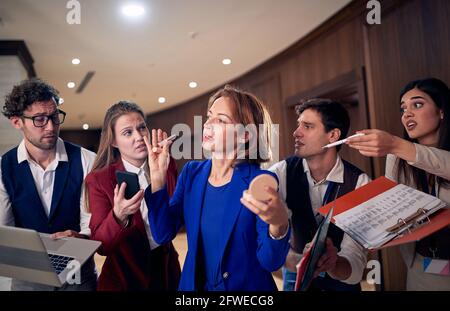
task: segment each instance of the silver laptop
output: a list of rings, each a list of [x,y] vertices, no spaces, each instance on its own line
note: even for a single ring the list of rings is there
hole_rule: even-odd
[[[94,253],[100,247],[101,242],[90,240],[74,238],[64,238],[56,240],[52,240],[49,234],[39,233],[33,230],[19,228],[6,226],[0,226],[0,276],[4,276],[31,282],[60,287],[67,281],[68,277],[73,276],[75,267],[81,267]]]

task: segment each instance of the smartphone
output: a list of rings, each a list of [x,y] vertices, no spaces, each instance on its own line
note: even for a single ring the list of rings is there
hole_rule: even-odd
[[[138,175],[134,173],[123,171],[116,171],[116,176],[118,186],[119,184],[119,189],[122,183],[125,182],[127,186],[126,187],[124,197],[128,200],[132,198],[140,189],[139,181],[138,179]]]

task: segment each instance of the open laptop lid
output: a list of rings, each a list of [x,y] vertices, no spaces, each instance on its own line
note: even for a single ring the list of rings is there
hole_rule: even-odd
[[[74,269],[82,266],[95,252],[100,246],[101,242],[97,241],[84,239],[74,238],[63,238],[55,240],[51,239],[50,234],[39,233],[39,234],[46,249],[49,254],[72,257],[76,260],[76,263],[67,265],[69,266],[60,273],[59,274],[59,278],[64,285],[68,278],[72,278],[74,275]],[[71,275],[67,275],[72,271]]]
[[[0,275],[11,277],[32,282],[50,285],[60,287],[66,282],[68,273],[78,265],[70,265],[57,275],[48,257],[48,253],[58,255],[71,257],[75,259],[80,268],[93,254],[100,247],[101,243],[97,241],[73,238],[65,238],[56,240],[52,240],[48,234],[40,234],[33,230],[11,227],[6,227],[0,226]]]
[[[61,287],[61,282],[52,265],[49,259],[44,245],[36,231],[21,228],[0,226],[0,275],[27,281]]]

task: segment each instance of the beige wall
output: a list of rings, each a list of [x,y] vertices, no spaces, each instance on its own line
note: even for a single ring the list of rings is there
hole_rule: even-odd
[[[1,100],[0,103],[2,108],[4,104],[4,97],[11,91],[13,86],[20,81],[27,78],[27,73],[21,62],[17,56],[0,56],[0,96]],[[0,155],[4,153],[19,143],[22,137],[20,132],[13,128],[11,126],[8,119],[1,114],[0,117]]]
[[[0,56],[0,87],[1,109],[4,104],[4,98],[12,89],[13,85],[22,80],[27,78],[27,73],[18,57],[16,56]],[[4,153],[19,143],[22,137],[19,131],[11,127],[9,120],[2,115],[0,115],[0,155]],[[10,286],[10,278],[0,277],[0,291],[5,290],[9,290]]]

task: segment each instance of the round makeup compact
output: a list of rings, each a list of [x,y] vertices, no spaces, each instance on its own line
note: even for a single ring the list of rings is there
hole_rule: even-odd
[[[264,189],[266,185],[267,186],[272,188],[277,191],[278,185],[276,178],[271,175],[267,174],[261,174],[254,178],[251,182],[249,188],[249,193],[256,199],[260,201],[265,201],[269,200],[270,197],[268,192]]]

